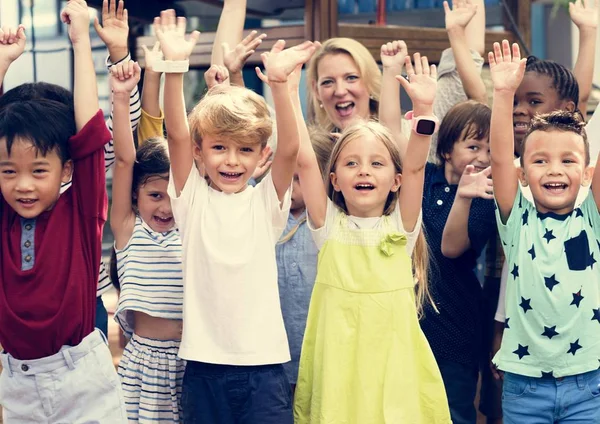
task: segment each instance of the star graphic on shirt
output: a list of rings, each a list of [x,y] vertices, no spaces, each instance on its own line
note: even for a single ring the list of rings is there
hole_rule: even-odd
[[[532,308],[530,305],[531,299],[526,299],[523,297],[521,297],[522,302],[521,300],[520,306],[523,308],[524,313],[525,313],[529,310],[532,310]]]
[[[522,198],[519,198],[519,204],[518,206],[520,210],[522,207]]]
[[[592,222],[590,217],[588,217],[589,226],[592,228],[593,228]]]
[[[591,320],[597,320],[600,324],[600,308],[596,309],[593,309],[593,314],[594,314]]]
[[[528,253],[531,255],[532,261],[535,260],[536,256],[535,252],[535,248],[533,244],[532,245],[532,246],[530,250],[528,250]]]
[[[515,279],[519,276],[519,268],[515,263],[513,269],[511,272],[511,273]]]
[[[600,248],[600,240],[597,239],[597,243],[599,250]]]
[[[520,360],[525,356],[526,356],[530,355],[528,351],[528,346],[523,346],[519,344],[518,345],[518,349],[512,352],[513,353],[518,355]]]
[[[591,267],[592,271],[595,263],[597,263],[597,262],[594,257],[594,253],[592,252],[589,257],[588,260],[587,265]]]
[[[555,377],[553,375],[553,371],[547,372],[542,371],[541,374],[542,374],[542,378],[551,378]]]
[[[553,234],[553,230],[551,230],[545,229],[545,233],[543,237],[543,238],[547,240],[547,244],[548,243],[552,240],[556,238]]]
[[[546,287],[551,291],[552,291],[554,286],[560,284],[559,281],[556,280],[556,274],[555,274],[550,277],[544,277]]]
[[[510,318],[506,318],[505,320],[504,327],[506,329],[510,329],[509,324],[509,322]]]
[[[574,343],[570,343],[570,348],[567,353],[572,353],[573,357],[576,354],[577,350],[581,349],[582,347],[579,343],[579,339],[577,339]]]
[[[584,216],[583,214],[583,210],[582,212],[581,208],[577,208],[575,209],[576,215],[576,217],[582,217]]]
[[[557,332],[556,331],[556,325],[552,327],[548,327],[544,326],[544,331],[541,335],[550,338],[548,339],[553,339],[551,338],[560,334]]]
[[[571,301],[570,305],[575,305],[578,309],[579,307],[581,302],[584,298],[585,297],[581,295],[581,290],[576,293],[574,293],[572,294],[573,298],[572,303]]]
[[[526,209],[523,214],[522,217],[523,222],[523,226],[526,225],[528,225],[528,221],[529,211]]]

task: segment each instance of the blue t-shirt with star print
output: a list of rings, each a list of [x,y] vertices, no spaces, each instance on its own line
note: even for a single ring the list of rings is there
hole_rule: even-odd
[[[600,362],[600,259],[600,214],[591,192],[581,205],[568,214],[539,213],[531,202],[524,198],[519,187],[512,210],[506,224],[502,224],[498,208],[496,212],[498,227],[510,272],[506,290],[506,322],[501,348],[493,360],[500,370],[531,377],[550,375],[557,377],[571,376],[598,369]]]

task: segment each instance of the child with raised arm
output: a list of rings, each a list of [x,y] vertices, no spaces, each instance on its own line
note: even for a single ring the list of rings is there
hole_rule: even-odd
[[[101,257],[101,236],[107,213],[107,202],[104,168],[104,146],[110,139],[98,102],[95,73],[91,53],[88,8],[84,0],[70,0],[60,16],[68,24],[75,57],[74,110],[62,102],[43,100],[17,102],[0,109],[0,189],[2,193],[0,216],[2,231],[0,277],[0,342],[5,350],[0,357],[3,367],[0,383],[0,400],[6,422],[84,422],[117,423],[126,422],[122,393],[105,338],[94,327],[98,267]],[[61,184],[72,179],[72,187],[61,194]]]
[[[312,296],[302,350],[294,410],[296,423],[356,422],[363,423],[451,423],[442,380],[432,352],[419,326],[418,315],[427,294],[427,269],[414,270],[418,278],[416,294],[411,255],[427,258],[424,250],[413,250],[421,227],[421,200],[423,193],[424,169],[436,121],[431,115],[436,88],[435,69],[417,54],[414,69],[407,57],[407,71],[410,81],[400,80],[415,104],[414,115],[421,125],[415,125],[407,146],[404,165],[390,133],[382,125],[372,122],[362,122],[345,129],[334,147],[328,167],[329,179],[326,192],[314,152],[307,137],[303,137],[298,162],[298,171],[315,243],[320,250],[316,282]]]
[[[600,356],[600,276],[594,266],[600,251],[597,241],[599,224],[600,173],[592,178],[593,170],[590,166],[589,147],[583,123],[577,113],[562,111],[536,117],[522,140],[521,169],[514,164],[514,140],[510,125],[514,95],[525,74],[525,60],[521,60],[518,45],[511,47],[506,39],[502,44],[495,43],[489,58],[494,90],[491,129],[492,172],[494,179],[504,183],[495,185],[498,227],[510,269],[506,297],[506,323],[501,348],[492,361],[504,372],[503,411],[505,423],[541,422],[546,423],[581,422],[600,423],[600,372],[597,367]],[[580,206],[576,207],[576,199],[581,186],[587,186],[592,181],[592,189]],[[531,188],[533,203],[523,196],[519,182]]]
[[[265,100],[243,87],[218,85],[211,90],[190,114],[191,132],[186,118],[183,97],[183,73],[167,73],[165,84],[165,111],[171,167],[169,189],[174,215],[181,232],[183,247],[184,291],[184,327],[179,355],[187,361],[183,385],[182,404],[184,422],[213,423],[251,422],[284,424],[292,422],[292,403],[290,386],[281,364],[290,360],[289,351],[278,297],[275,246],[286,224],[290,206],[290,191],[299,143],[298,129],[287,85],[288,75],[315,50],[311,42],[283,51],[284,41],[278,41],[269,54],[264,56],[268,77],[264,77],[272,89],[280,141],[270,173],[254,188],[247,184],[257,164],[264,155],[267,140],[273,130]],[[175,18],[175,11],[164,11],[155,28],[166,60],[187,61],[198,37],[198,32],[193,32],[189,41],[185,39],[185,18]],[[194,165],[194,157],[201,159],[207,179],[203,178]]]

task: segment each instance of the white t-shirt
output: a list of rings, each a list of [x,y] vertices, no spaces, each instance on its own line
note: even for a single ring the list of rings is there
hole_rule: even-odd
[[[333,227],[336,215],[340,212],[340,208],[335,205],[330,199],[327,199],[327,206],[325,222],[322,227],[315,229],[309,217],[308,224],[312,234],[313,239],[319,251],[328,239],[329,232]],[[390,215],[390,219],[393,226],[393,230],[407,235],[407,242],[406,247],[408,256],[411,256],[421,228],[422,217],[421,212],[413,231],[409,233],[404,230],[401,217],[399,204],[398,203]],[[381,225],[382,221],[382,217],[368,217],[366,218],[349,215],[347,220],[349,228],[358,229],[374,229]]]
[[[588,138],[590,153],[590,165],[595,167],[600,151],[600,113],[597,107],[592,117],[586,126],[586,131]],[[505,310],[505,301],[506,281],[508,277],[508,265],[505,260],[502,271],[501,280],[501,284],[497,308],[495,316],[495,321],[504,322],[506,317]],[[588,195],[590,187],[581,187],[577,197],[575,207],[581,205]],[[533,197],[530,188],[521,186],[522,193],[525,198],[534,203]],[[520,159],[515,159],[515,165],[520,167]]]
[[[179,228],[182,242],[182,256],[184,289],[183,332],[179,355],[183,359],[216,364],[237,365],[258,365],[284,363],[290,360],[289,348],[281,312],[278,288],[275,246],[285,228],[291,204],[291,187],[286,193],[284,201],[280,204],[270,173],[255,187],[249,186],[240,193],[228,194],[211,189],[193,166],[181,194],[177,197],[171,173],[168,189],[174,216]]]

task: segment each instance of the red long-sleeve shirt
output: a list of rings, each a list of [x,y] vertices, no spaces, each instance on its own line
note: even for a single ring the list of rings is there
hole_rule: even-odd
[[[74,346],[94,330],[98,268],[101,257],[101,240],[103,227],[107,218],[108,203],[105,182],[104,155],[103,146],[111,139],[100,110],[78,133],[69,139],[69,148],[74,167],[72,187],[60,196],[54,207],[36,218],[34,243],[35,261],[32,270],[22,271],[21,238],[21,218],[8,204],[4,198],[0,198],[0,343],[7,353],[21,360],[42,358],[57,353],[63,345]]]

